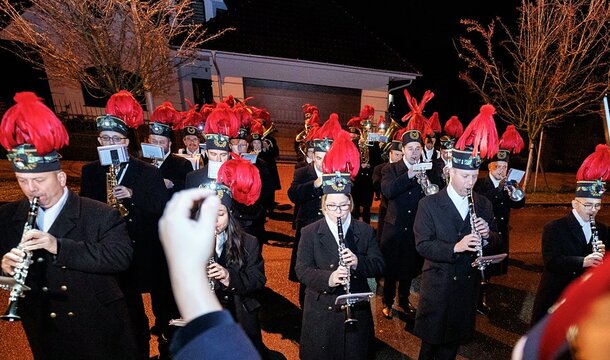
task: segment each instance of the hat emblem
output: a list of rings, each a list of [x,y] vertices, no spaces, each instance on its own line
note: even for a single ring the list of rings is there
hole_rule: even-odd
[[[506,159],[507,155],[508,154],[504,151],[499,151],[497,155],[497,158],[500,159]]]
[[[161,135],[163,132],[163,130],[161,126],[155,123],[151,126],[151,128],[152,132],[157,135]]]
[[[409,137],[414,140],[416,140],[420,138],[419,132],[415,131],[410,131],[409,133]]]
[[[194,127],[186,127],[186,132],[190,135],[196,135],[196,133],[197,129]]]

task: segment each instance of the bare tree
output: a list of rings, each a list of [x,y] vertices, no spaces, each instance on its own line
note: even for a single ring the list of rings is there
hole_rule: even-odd
[[[461,20],[469,35],[460,38],[458,52],[468,68],[459,75],[484,101],[494,105],[500,118],[527,133],[530,141],[525,184],[525,188],[533,162],[534,147],[544,128],[557,125],[566,117],[582,116],[599,113],[601,100],[608,87],[610,48],[610,8],[606,0],[542,0],[534,1],[522,0],[515,29],[511,29],[498,18],[485,27],[473,20]]]
[[[95,89],[102,96],[107,96],[121,89],[126,89],[137,95],[149,92],[156,95],[165,92],[172,83],[174,71],[179,67],[195,59],[198,48],[206,41],[211,40],[232,29],[225,29],[209,35],[202,24],[193,20],[192,0],[30,0],[31,6],[25,10],[18,7],[15,1],[1,0],[0,15],[8,20],[9,24],[4,30],[5,37],[16,42],[19,48],[18,55],[46,72],[49,79],[71,80],[79,82],[89,89]]]

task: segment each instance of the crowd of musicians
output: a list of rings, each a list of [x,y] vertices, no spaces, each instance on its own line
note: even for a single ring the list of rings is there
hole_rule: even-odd
[[[183,113],[165,101],[150,114],[147,139],[139,139],[137,129],[144,124],[143,109],[130,92],[122,90],[108,99],[106,114],[96,119],[99,160],[83,165],[79,195],[68,189],[58,153],[69,141],[65,127],[34,93],[18,93],[0,125],[0,143],[6,148],[24,199],[0,207],[0,246],[4,279],[12,279],[9,309],[3,318],[22,322],[35,359],[150,359],[150,336],[157,337],[159,359],[179,358],[180,348],[169,344],[187,334],[172,289],[168,264],[159,236],[158,222],[171,196],[187,188],[208,188],[220,199],[215,230],[215,246],[209,259],[201,259],[201,268],[221,305],[241,327],[262,359],[276,357],[263,343],[258,313],[265,304],[259,296],[266,283],[262,248],[268,242],[265,225],[276,207],[275,192],[281,189],[276,161],[279,152],[270,115],[266,110],[230,96],[218,103],[192,106]],[[435,95],[428,90],[419,102],[404,90],[410,110],[400,121],[375,116],[376,110],[367,104],[343,126],[334,112],[324,121],[315,105],[303,104],[304,127],[294,140],[299,159],[287,194],[294,207],[294,240],[287,279],[299,284],[299,305],[302,310],[300,353],[301,359],[365,359],[373,357],[374,322],[370,303],[372,296],[381,296],[380,317],[390,320],[400,312],[414,320],[413,333],[421,339],[419,359],[455,359],[460,346],[474,338],[476,313],[486,315],[495,308],[486,296],[493,277],[507,274],[511,209],[522,208],[526,201],[517,177],[511,176],[511,158],[522,151],[525,143],[513,125],[499,135],[496,129],[493,106],[485,104],[465,128],[455,115],[442,126],[437,112],[426,118],[423,107]],[[532,324],[551,323],[552,310],[557,308],[565,288],[587,270],[602,266],[608,227],[595,220],[610,170],[610,148],[600,144],[579,169],[572,210],[564,217],[545,225],[542,237],[543,273],[535,300]],[[540,336],[525,336],[519,350],[524,356],[540,349]],[[150,327],[141,294],[150,293],[154,325]],[[380,199],[377,226],[371,226],[373,200]],[[193,219],[210,216],[194,205],[190,212]],[[415,279],[422,279],[417,302],[412,294]],[[479,176],[479,169],[487,167],[487,174]],[[33,223],[24,229],[26,218]]]

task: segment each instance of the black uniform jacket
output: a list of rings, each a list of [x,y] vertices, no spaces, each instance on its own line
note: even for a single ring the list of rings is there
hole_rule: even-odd
[[[118,212],[99,202],[83,198],[70,191],[64,206],[48,232],[58,239],[58,253],[54,255],[42,249],[34,251],[26,282],[32,290],[25,292],[25,297],[19,299],[18,314],[22,317],[23,325],[35,359],[132,359],[135,351],[135,342],[133,338],[124,298],[115,275],[129,267],[133,251],[124,221]],[[0,207],[0,251],[3,255],[20,242],[29,207],[27,198]]]
[[[336,270],[339,262],[338,245],[325,219],[325,217],[303,228],[297,256],[296,273],[300,282],[306,286],[306,290],[301,335],[301,345],[300,354],[302,359],[366,359],[367,347],[373,333],[373,322],[369,303],[365,302],[355,305],[352,314],[359,321],[354,330],[345,337],[345,313],[334,305],[336,297],[345,293],[343,286],[329,287],[328,283],[331,273]],[[351,293],[370,292],[367,279],[382,276],[384,268],[384,260],[373,234],[373,230],[368,224],[352,218],[350,226],[345,235],[346,244],[358,258],[357,269],[352,269],[350,283]],[[348,350],[343,354],[344,348]]]
[[[414,228],[417,250],[425,259],[422,274],[422,281],[419,304],[415,324],[414,333],[428,343],[435,344],[469,340],[474,332],[477,293],[481,275],[479,270],[471,265],[477,256],[475,252],[454,253],[454,246],[466,235],[471,233],[469,214],[463,219],[448,195],[446,187],[437,194],[427,196],[420,201]],[[474,193],[475,213],[489,223],[490,233],[483,254],[491,254],[500,244],[500,239],[496,231],[491,202],[481,195]]]
[[[544,227],[542,235],[542,254],[544,262],[544,269],[535,298],[532,318],[533,324],[545,316],[549,309],[559,297],[564,289],[574,280],[584,273],[587,268],[583,268],[584,257],[592,253],[592,245],[587,242],[581,226],[571,211],[565,216],[547,223]],[[608,229],[606,225],[600,222],[596,222],[599,239],[603,241],[606,246],[608,245]]]
[[[408,168],[402,159],[396,162],[386,165],[382,170],[381,187],[382,195],[387,198],[388,206],[384,220],[383,231],[380,242],[380,246],[386,262],[386,276],[397,278],[412,278],[420,274],[423,260],[416,250],[413,232],[413,226],[419,201],[424,195],[422,189],[415,176],[412,178],[408,178]]]
[[[184,189],[185,189],[185,178],[188,173],[193,171],[192,163],[188,160],[180,156],[174,154],[170,154],[163,162],[159,168],[164,179],[170,180],[175,184],[172,188],[168,190],[170,198],[175,193]]]

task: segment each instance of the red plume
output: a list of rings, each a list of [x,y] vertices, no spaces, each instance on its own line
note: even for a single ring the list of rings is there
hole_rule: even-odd
[[[498,134],[493,117],[495,109],[492,105],[486,104],[481,107],[480,112],[470,123],[466,128],[463,135],[460,138],[456,144],[456,149],[464,150],[466,146],[473,146],[473,156],[479,151],[481,158],[491,158],[498,152],[499,144]]]
[[[360,117],[354,116],[347,122],[347,126],[350,127],[360,128],[362,118]]]
[[[416,99],[412,98],[407,89],[404,89],[404,94],[407,101],[407,104],[411,110],[410,112],[403,116],[402,121],[404,122],[411,119],[413,117],[423,117],[423,111],[426,104],[429,101],[434,97],[434,93],[429,90],[425,91],[424,96],[423,94],[422,99],[419,104]],[[425,121],[422,119],[417,119],[415,123],[419,123]],[[414,128],[421,131],[423,129],[423,125],[421,128]]]
[[[199,112],[202,116],[202,121],[205,122],[212,111],[216,108],[217,104],[215,102],[211,104],[204,104],[201,108]]]
[[[315,135],[315,139],[322,139],[326,138],[330,139],[334,139],[334,137],[342,131],[341,125],[340,124],[338,115],[336,113],[332,113],[329,118],[318,130]]]
[[[598,180],[607,181],[610,177],[610,148],[604,144],[598,144],[595,149],[595,151],[586,158],[583,162],[577,173],[576,178],[577,181],[591,181]]]
[[[439,118],[438,112],[434,112],[431,116],[428,121],[428,123],[433,132],[438,133],[440,133],[442,130]]]
[[[306,137],[305,137],[304,141],[310,141],[318,138],[317,135],[318,130],[319,132],[320,126],[316,123],[315,122],[309,130]]]
[[[271,116],[269,112],[265,109],[264,108],[260,108],[252,107],[253,111],[254,111],[253,115],[255,120],[259,120],[265,128],[269,128],[272,124]]]
[[[524,141],[514,125],[509,125],[503,134],[500,139],[499,147],[502,149],[507,150],[515,154],[519,153],[525,146]]]
[[[373,117],[375,112],[375,108],[369,105],[364,105],[363,109],[360,112],[359,116],[362,120],[366,120]]]
[[[188,99],[185,99],[189,107],[189,110],[183,113],[182,112],[183,117],[180,126],[182,129],[188,126],[197,127],[202,126],[204,122],[204,116],[201,112],[197,111],[197,104],[193,105]]]
[[[255,121],[252,121],[251,126],[249,131],[251,135],[258,134],[258,135],[262,135],[264,131],[263,123],[257,120],[253,120]]]
[[[234,99],[233,95],[228,95],[223,101],[228,107],[233,108],[235,104],[235,99]]]
[[[233,138],[237,136],[239,132],[240,122],[232,109],[225,103],[219,103],[209,115],[206,121],[204,132],[206,134],[221,134]]]
[[[218,182],[228,186],[231,190],[233,199],[238,202],[248,206],[254,204],[258,199],[260,195],[262,185],[259,171],[254,164],[247,160],[241,159],[230,159],[221,165],[218,172]]]
[[[58,150],[69,143],[69,139],[68,134],[64,126],[54,113],[49,109],[35,93],[31,92],[17,92],[14,97],[15,104],[8,109],[3,116],[0,126],[0,142],[5,149],[9,150],[20,145],[29,144],[34,146],[39,155],[46,155],[54,150]]]
[[[239,119],[241,128],[249,129],[252,121],[253,121],[253,110],[244,102],[238,102],[233,109],[236,115]]]
[[[384,115],[380,115],[377,122],[377,127],[379,127],[383,124],[385,127],[385,117]]]
[[[408,127],[404,127],[400,129],[394,134],[394,136],[393,140],[403,141],[402,140],[402,138],[405,132],[409,130],[411,130],[406,128]]]
[[[155,122],[167,125],[171,128],[175,130],[180,126],[181,120],[181,114],[173,106],[171,102],[165,101],[155,109],[150,118],[150,122]]]
[[[125,90],[122,90],[112,95],[107,102],[106,107],[106,113],[117,117],[123,120],[128,127],[136,129],[144,123],[142,107],[129,91]]]
[[[458,138],[463,135],[464,129],[464,128],[458,117],[454,115],[447,121],[444,127],[444,132],[449,136],[453,138]]]
[[[351,178],[354,179],[358,173],[360,166],[360,154],[358,149],[354,143],[350,140],[349,133],[343,130],[342,129],[343,134],[338,133],[330,148],[324,157],[322,168],[324,174],[331,174],[337,172],[346,173],[350,173]]]

